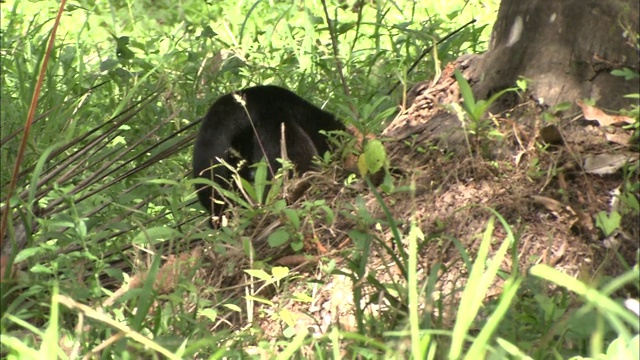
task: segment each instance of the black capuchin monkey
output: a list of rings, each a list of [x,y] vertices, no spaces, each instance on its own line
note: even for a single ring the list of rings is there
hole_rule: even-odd
[[[319,131],[345,130],[344,125],[333,115],[313,105],[289,90],[274,85],[250,87],[231,94],[226,94],[213,103],[203,120],[194,145],[193,160],[194,177],[209,178],[228,190],[232,172],[224,165],[213,166],[218,164],[217,157],[237,168],[243,159],[249,165],[256,163],[265,158],[274,173],[281,165],[275,160],[281,157],[281,124],[284,123],[287,155],[300,175],[311,168],[313,156],[324,154],[329,148],[326,136]],[[212,187],[197,183],[196,188],[200,203],[213,215],[218,216],[222,215],[225,205],[214,203]],[[245,165],[240,168],[239,175],[248,180],[253,180],[253,169]],[[238,102],[238,96],[244,104]],[[270,169],[269,179],[272,175]]]

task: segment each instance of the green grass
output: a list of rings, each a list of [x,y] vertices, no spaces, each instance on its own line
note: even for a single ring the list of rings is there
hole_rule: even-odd
[[[157,293],[151,280],[161,271],[161,258],[153,252],[169,243],[181,248],[188,242],[205,239],[220,254],[239,248],[250,258],[255,252],[246,233],[250,218],[261,214],[248,212],[237,228],[223,230],[212,242],[193,192],[188,141],[196,128],[190,127],[219,95],[246,86],[269,83],[283,85],[335,113],[346,122],[378,134],[394,114],[404,91],[413,83],[434,77],[436,62],[427,56],[410,75],[407,70],[423,50],[473,18],[478,21],[436,48],[437,61],[443,65],[463,54],[485,51],[498,1],[364,2],[361,14],[335,0],[327,5],[338,39],[336,54],[320,1],[173,1],[100,1],[67,3],[45,71],[38,105],[12,199],[8,242],[17,247],[23,227],[29,234],[12,260],[21,266],[15,281],[2,284],[0,354],[12,359],[83,356],[93,351],[105,358],[307,358],[310,351],[315,358],[524,358],[554,358],[619,351],[637,355],[637,326],[629,312],[611,299],[611,293],[638,278],[637,266],[605,287],[593,287],[537,267],[532,275],[507,274],[502,296],[495,303],[481,304],[488,285],[500,274],[497,266],[518,240],[500,214],[493,214],[508,235],[492,259],[483,251],[473,259],[457,244],[471,276],[465,288],[435,299],[436,271],[424,279],[417,277],[417,255],[425,242],[442,240],[439,234],[422,234],[414,224],[407,233],[387,211],[386,219],[373,219],[360,197],[353,206],[360,226],[348,234],[357,246],[349,255],[349,268],[342,273],[353,284],[351,293],[358,304],[372,288],[392,306],[391,312],[374,316],[356,307],[356,330],[332,328],[319,338],[287,327],[277,341],[279,352],[254,327],[231,330],[222,326],[224,317],[242,313],[245,301],[271,301],[255,293],[243,298],[224,298],[221,289],[194,277],[198,262],[170,293]],[[47,1],[8,1],[2,4],[0,42],[2,87],[0,91],[1,161],[3,169],[10,169],[15,161],[58,5]],[[268,240],[274,244],[286,237],[295,244],[308,222],[331,223],[339,210],[321,202],[306,203],[302,209],[285,209],[281,202],[265,210],[291,220]],[[100,276],[123,279],[144,269],[150,275],[103,313],[95,309],[113,293],[101,287]],[[404,280],[383,284],[365,269],[375,246],[385,249]],[[247,274],[280,291],[290,275],[256,260]],[[436,317],[424,309],[443,309],[456,294],[462,296],[454,327],[446,327],[443,313]],[[363,230],[382,222],[391,227],[395,249]],[[564,286],[562,296],[546,296],[539,278]],[[4,206],[12,173],[4,170],[0,174]],[[494,242],[492,219],[482,236],[482,250]],[[579,312],[569,308],[569,290],[585,300]],[[580,333],[584,319],[596,319],[594,332]],[[123,260],[132,271],[122,271],[109,264]],[[336,264],[322,259],[322,271],[330,273]],[[397,80],[404,85],[388,96]],[[620,347],[605,349],[613,338]],[[544,338],[552,328],[555,338]],[[307,302],[304,292],[296,300]],[[276,315],[287,320],[286,311]]]

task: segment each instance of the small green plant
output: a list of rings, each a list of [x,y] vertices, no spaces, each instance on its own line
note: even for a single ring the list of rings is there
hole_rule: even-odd
[[[626,98],[631,99],[635,99],[635,103],[631,105],[630,109],[625,109],[621,110],[621,114],[635,119],[634,123],[624,126],[625,129],[632,130],[632,135],[628,142],[630,146],[636,149],[636,151],[640,150],[640,107],[638,104],[638,100],[640,100],[640,93],[633,93],[623,96]],[[627,68],[612,70],[611,75],[623,77],[626,79],[625,80],[637,82],[640,77],[640,73]]]
[[[596,226],[601,229],[605,237],[610,236],[614,231],[620,227],[622,217],[618,211],[612,211],[609,213],[602,211],[596,215]]]
[[[634,359],[640,356],[637,343],[640,326],[638,319],[637,309],[628,309],[621,303],[612,299],[612,294],[626,286],[633,286],[637,292],[640,279],[640,269],[637,264],[629,270],[598,288],[583,282],[546,265],[539,264],[533,267],[530,271],[532,275],[565,288],[579,296],[585,303],[582,307],[573,313],[569,323],[560,323],[561,327],[554,332],[568,337],[573,332],[584,332],[578,338],[589,342],[589,351],[593,359],[603,358],[612,359]]]
[[[517,88],[510,88],[504,89],[494,94],[487,100],[475,100],[472,89],[460,71],[456,68],[454,75],[458,84],[462,98],[462,106],[466,115],[467,121],[459,114],[460,119],[465,127],[468,134],[473,136],[476,140],[476,145],[480,144],[479,140],[485,137],[492,138],[502,138],[502,134],[492,126],[492,120],[485,118],[485,113],[494,102],[503,95],[509,92],[516,92],[526,87],[526,81],[519,80]]]
[[[477,135],[482,129],[486,128],[486,124],[483,124],[484,116],[489,107],[499,98],[506,93],[511,92],[518,91],[520,88],[510,88],[504,89],[494,94],[487,100],[480,100],[476,101],[474,98],[472,89],[460,71],[456,68],[454,75],[459,86],[463,101],[463,107],[471,122],[472,127],[469,129],[473,135]]]
[[[492,242],[491,238],[494,228],[494,217],[491,218],[483,235],[482,242],[469,276],[468,282],[463,292],[455,325],[453,330],[451,347],[449,353],[449,358],[458,359],[464,351],[469,359],[483,358],[489,353],[515,356],[519,355],[517,348],[505,341],[499,344],[499,348],[491,350],[488,343],[514,300],[522,280],[515,270],[507,279],[498,304],[490,316],[483,325],[481,330],[474,338],[470,346],[466,352],[465,340],[468,336],[470,328],[475,319],[490,286],[498,275],[500,265],[510,249],[517,244],[516,239],[509,225],[500,215],[494,212],[502,224],[508,236],[503,241],[492,259],[488,259],[489,250]]]
[[[388,165],[388,160],[384,146],[379,140],[368,140],[364,145],[363,151],[358,158],[357,165],[361,176],[366,176],[369,174],[374,174],[381,170]]]

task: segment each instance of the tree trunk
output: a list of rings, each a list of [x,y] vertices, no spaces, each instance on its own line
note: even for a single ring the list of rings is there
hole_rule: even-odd
[[[567,0],[557,1],[535,0],[503,0],[494,26],[489,50],[485,54],[463,56],[447,66],[435,82],[426,81],[416,84],[407,95],[409,109],[388,126],[382,135],[401,140],[416,135],[419,140],[428,141],[442,149],[454,152],[467,150],[465,130],[457,116],[446,110],[442,105],[461,101],[458,87],[453,75],[455,69],[459,69],[472,87],[476,99],[485,99],[506,88],[514,87],[520,77],[526,78],[530,97],[523,99],[514,92],[503,94],[490,109],[493,114],[515,108],[521,100],[534,99],[541,109],[564,102],[576,105],[576,100],[593,99],[598,107],[616,111],[638,102],[637,99],[624,98],[626,94],[640,93],[640,84],[637,77],[629,81],[623,77],[611,75],[611,71],[627,68],[636,74],[640,71],[638,43],[639,5],[638,1],[612,0]],[[531,121],[533,116],[524,116]]]
[[[627,94],[640,92],[638,80],[626,80],[622,77],[610,75],[612,70],[628,68],[637,73],[639,69],[639,57],[637,44],[639,10],[639,2],[635,0],[568,0],[558,1],[536,0],[503,0],[493,30],[489,51],[482,55],[472,76],[480,81],[473,86],[476,97],[483,99],[500,90],[514,85],[519,76],[527,78],[534,97],[541,103],[552,106],[562,102],[586,98],[596,100],[599,107],[617,110],[630,104],[632,100],[622,98]]]

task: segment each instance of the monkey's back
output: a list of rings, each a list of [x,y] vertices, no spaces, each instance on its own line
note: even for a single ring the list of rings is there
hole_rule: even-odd
[[[300,172],[308,171],[313,155],[322,154],[330,149],[326,138],[320,131],[344,130],[344,126],[334,115],[317,107],[289,90],[276,86],[266,85],[247,88],[234,93],[224,95],[213,103],[202,122],[194,147],[193,165],[195,178],[199,176],[211,179],[219,183],[219,178],[229,180],[231,176],[230,170],[223,166],[217,166],[210,172],[202,173],[216,163],[216,158],[220,158],[235,166],[237,162],[232,161],[230,149],[234,149],[240,156],[250,164],[258,162],[266,155],[267,161],[275,172],[280,164],[275,160],[280,157],[281,124],[284,123],[288,157]],[[201,203],[212,213],[217,212],[210,200],[212,193],[209,186],[196,185]],[[241,173],[244,178],[248,173]]]

